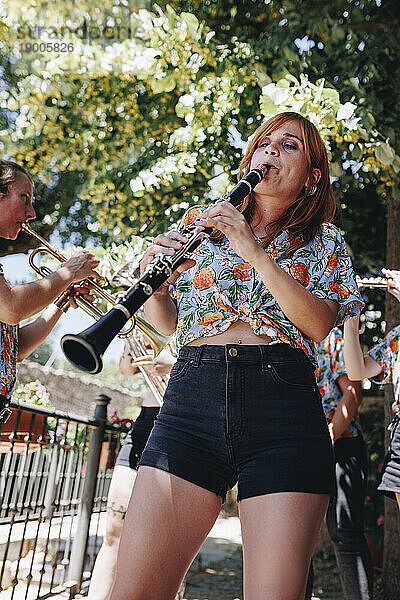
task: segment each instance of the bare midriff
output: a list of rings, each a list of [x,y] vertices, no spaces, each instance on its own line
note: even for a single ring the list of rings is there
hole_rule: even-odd
[[[233,323],[227,330],[222,333],[216,335],[197,338],[186,345],[191,346],[200,346],[205,344],[210,345],[243,344],[250,345],[269,344],[272,340],[271,336],[263,335],[256,335],[249,324],[239,320]]]

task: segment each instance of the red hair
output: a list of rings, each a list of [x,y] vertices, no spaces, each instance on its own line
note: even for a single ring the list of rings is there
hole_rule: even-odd
[[[321,173],[316,192],[312,196],[307,195],[312,185],[305,186],[297,200],[286,211],[283,215],[269,225],[268,235],[263,241],[264,248],[284,230],[288,232],[290,243],[286,256],[290,256],[299,248],[308,244],[321,230],[322,223],[333,219],[336,209],[336,200],[330,184],[328,158],[326,148],[316,127],[303,115],[293,112],[284,112],[270,118],[255,131],[239,167],[238,180],[242,178],[249,172],[252,156],[262,139],[289,122],[297,121],[301,129],[305,156],[307,163],[307,171],[305,175],[305,181],[312,180],[313,169],[319,169]],[[251,221],[255,207],[251,194],[249,194],[237,209],[245,216],[247,223]],[[220,241],[223,236],[222,232],[212,235],[213,241]]]

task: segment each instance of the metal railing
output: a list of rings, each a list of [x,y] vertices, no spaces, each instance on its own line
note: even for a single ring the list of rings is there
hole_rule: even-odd
[[[95,399],[96,407],[93,419],[88,419],[52,408],[12,402],[13,414],[6,424],[2,424],[0,431],[0,588],[2,600],[31,600],[48,598],[68,589],[70,598],[80,591],[83,581],[89,578],[101,541],[100,534],[114,462],[121,444],[121,435],[128,430],[106,424],[109,397],[102,395]]]

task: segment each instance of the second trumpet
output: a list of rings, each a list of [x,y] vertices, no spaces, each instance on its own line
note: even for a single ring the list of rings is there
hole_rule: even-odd
[[[36,273],[42,277],[52,273],[51,269],[47,266],[39,265],[35,262],[36,257],[42,254],[48,254],[60,262],[63,263],[67,261],[66,257],[55,249],[52,245],[26,223],[21,226],[25,232],[39,240],[42,245],[32,251],[29,257],[29,263],[31,267]],[[157,331],[146,321],[138,316],[134,316],[129,321],[129,325],[119,332],[118,336],[125,339],[136,327],[147,338],[157,356],[167,342],[164,337],[159,335]],[[80,295],[73,295],[77,305],[96,321],[102,318],[108,312],[102,310]],[[106,301],[109,305],[114,306],[118,303],[118,299],[107,291],[96,281],[90,277],[85,280],[90,283],[92,294],[99,299]],[[73,288],[68,288],[55,302],[65,313],[69,305],[69,298]],[[97,363],[93,368],[98,367]]]
[[[386,289],[390,286],[389,282],[386,278],[382,277],[366,277],[362,278],[357,275],[356,280],[358,287],[371,288],[377,288]]]

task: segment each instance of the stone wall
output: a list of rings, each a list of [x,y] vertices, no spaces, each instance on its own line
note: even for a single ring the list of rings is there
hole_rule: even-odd
[[[82,375],[72,372],[66,372],[50,367],[45,367],[37,363],[26,360],[18,365],[17,383],[27,383],[38,379],[46,387],[50,395],[52,405],[61,410],[84,416],[93,416],[93,401],[98,394],[107,394],[111,399],[108,411],[109,416],[116,409],[120,417],[124,416],[126,407],[131,404],[139,404],[139,398],[129,389],[117,386],[110,386],[91,376]]]

